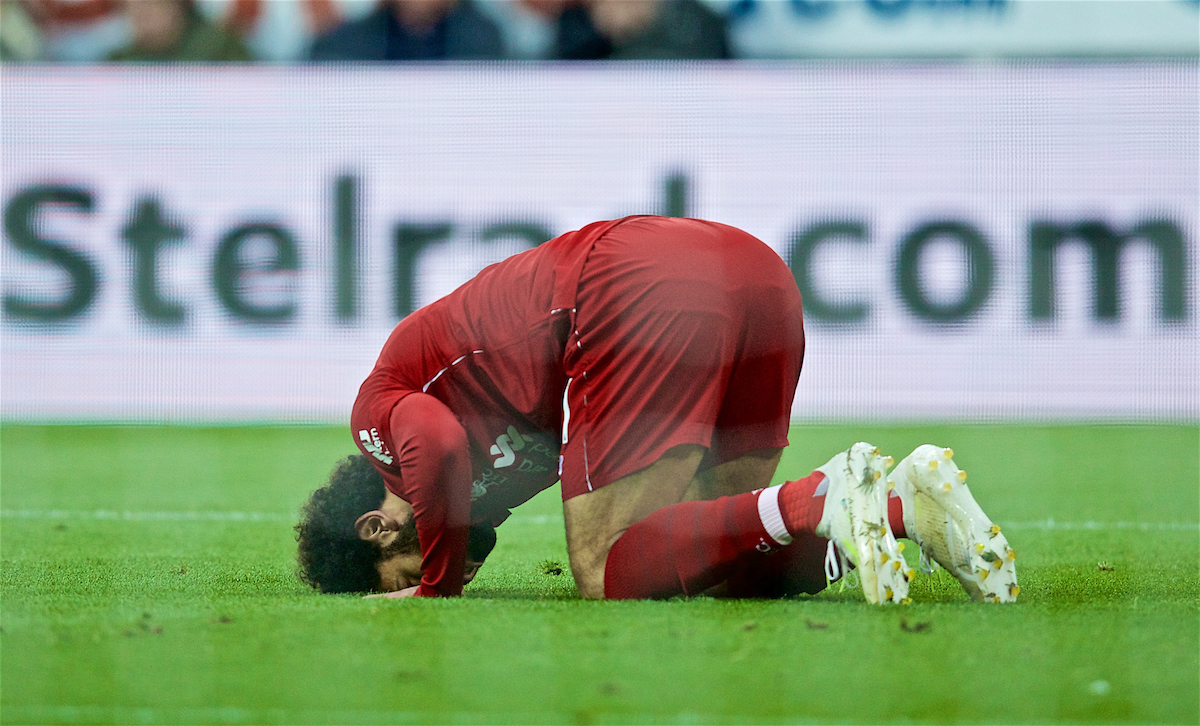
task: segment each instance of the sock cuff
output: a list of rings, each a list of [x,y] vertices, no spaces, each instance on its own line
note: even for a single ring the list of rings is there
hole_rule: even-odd
[[[792,542],[793,538],[785,526],[778,499],[780,490],[783,485],[777,485],[763,490],[758,494],[757,505],[760,521],[767,532],[779,545],[786,545]]]

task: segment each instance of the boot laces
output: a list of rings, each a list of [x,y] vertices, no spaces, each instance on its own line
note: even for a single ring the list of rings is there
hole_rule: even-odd
[[[858,587],[858,573],[848,567],[845,555],[841,548],[836,546],[832,539],[827,542],[827,550],[824,563],[824,568],[828,586],[841,578],[840,585],[840,590],[845,590],[846,586]]]

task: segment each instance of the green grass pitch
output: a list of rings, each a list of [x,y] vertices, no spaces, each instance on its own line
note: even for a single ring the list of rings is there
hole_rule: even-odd
[[[909,607],[871,607],[851,589],[782,601],[583,602],[576,597],[569,573],[553,567],[566,561],[557,488],[516,510],[487,566],[461,599],[384,601],[309,593],[294,576],[292,522],[301,501],[353,445],[344,428],[10,427],[0,429],[0,719],[5,723],[902,723],[1199,723],[1200,714],[1200,429],[1194,426],[797,426],[779,476],[802,476],[856,439],[871,440],[898,458],[925,441],[953,446],[981,504],[1003,527],[1019,554],[1020,601],[1003,607],[974,605],[945,572],[917,577]]]

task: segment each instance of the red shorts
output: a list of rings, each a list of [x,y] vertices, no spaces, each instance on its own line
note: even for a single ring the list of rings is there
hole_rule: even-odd
[[[624,220],[597,240],[583,268],[576,297],[575,329],[567,342],[561,482],[564,500],[606,485],[656,462],[670,447],[694,443],[709,449],[700,468],[715,466],[754,450],[784,448],[804,349],[800,295],[790,270],[774,251],[749,234],[729,226],[695,220],[664,225],[657,217]]]

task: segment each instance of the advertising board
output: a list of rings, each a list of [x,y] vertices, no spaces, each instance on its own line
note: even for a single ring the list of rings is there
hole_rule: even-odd
[[[963,58],[1196,57],[1200,52],[1200,4],[1192,0],[705,0],[729,19],[732,42],[739,57],[780,58]]]
[[[1197,72],[1194,62],[975,65],[800,63],[783,64],[485,65],[381,67],[7,67],[0,81],[3,318],[0,324],[0,413],[6,421],[341,422],[390,329],[401,317],[455,288],[485,265],[592,221],[642,212],[700,217],[737,225],[762,239],[789,262],[804,295],[808,349],[793,413],[796,420],[1197,420],[1200,416],[1196,313],[1198,158]]]

